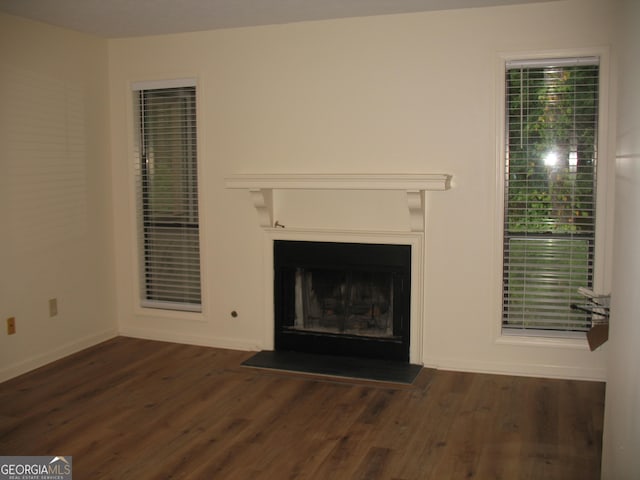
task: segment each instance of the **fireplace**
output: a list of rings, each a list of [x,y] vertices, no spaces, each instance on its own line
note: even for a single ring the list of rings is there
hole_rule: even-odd
[[[426,208],[430,196],[436,192],[449,190],[452,186],[452,175],[439,173],[404,173],[385,172],[366,174],[340,173],[235,173],[225,178],[225,188],[247,190],[257,215],[258,224],[265,233],[264,253],[265,263],[264,273],[265,283],[263,340],[259,345],[266,351],[293,349],[343,353],[347,355],[394,357],[406,362],[408,349],[409,361],[416,366],[424,363],[423,352],[425,319],[423,309],[425,255],[424,246]],[[371,310],[361,305],[361,319],[386,308],[383,304],[388,302],[393,312],[391,333],[380,334],[342,329],[327,332],[315,331],[312,318],[307,330],[300,314],[296,325],[296,298],[299,311],[303,298],[300,293],[296,296],[296,274],[299,292],[302,288],[302,279],[311,274],[312,286],[316,274],[310,270],[345,270],[344,265],[336,265],[337,253],[332,251],[327,256],[320,247],[296,265],[296,255],[281,253],[280,241],[319,243],[354,243],[354,248],[347,246],[347,271],[357,275],[375,268],[390,275],[393,289],[389,299]],[[363,261],[359,258],[361,252],[380,244],[398,246],[401,253],[391,254],[391,258],[378,264],[382,254],[374,253],[371,258]],[[332,202],[336,191],[346,193],[345,199],[355,212],[369,213],[358,217],[359,223],[353,224],[354,214],[342,208],[345,202]],[[398,196],[371,199],[384,192],[404,193]],[[375,208],[381,202],[390,207],[381,212]],[[333,345],[325,346],[330,337],[337,340]],[[274,262],[274,245],[278,252],[278,261]],[[400,261],[393,260],[394,255],[405,258]],[[338,282],[346,288],[349,281]],[[304,197],[313,193],[313,199]]]
[[[285,240],[274,240],[274,346],[276,350],[363,357],[409,362],[411,281],[411,246],[395,244],[349,243]]]

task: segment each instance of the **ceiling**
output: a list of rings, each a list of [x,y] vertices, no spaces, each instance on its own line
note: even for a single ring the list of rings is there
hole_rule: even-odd
[[[189,32],[216,29],[352,17],[465,8],[471,8],[540,2],[553,0],[0,0],[0,11],[101,37],[110,38]]]

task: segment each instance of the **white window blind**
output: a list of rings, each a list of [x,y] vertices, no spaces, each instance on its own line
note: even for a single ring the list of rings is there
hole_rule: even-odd
[[[503,329],[524,329],[570,331],[584,331],[590,328],[590,317],[571,308],[571,304],[582,302],[577,290],[580,286],[593,288],[595,239],[599,67],[597,57],[580,58],[508,62],[506,69],[506,149],[503,246]]]
[[[134,99],[138,122],[139,152],[137,166],[138,228],[139,238],[142,305],[146,307],[192,311],[201,311],[201,286],[200,263],[197,161],[196,98],[195,86],[182,83],[178,86],[171,85],[165,88],[155,84],[150,88],[134,85]]]

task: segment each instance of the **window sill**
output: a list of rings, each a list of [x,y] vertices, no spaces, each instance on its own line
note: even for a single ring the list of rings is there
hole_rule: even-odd
[[[135,313],[141,317],[152,317],[158,319],[163,319],[179,321],[191,321],[204,323],[206,320],[202,311],[194,311],[160,308],[156,306],[152,307],[143,304],[138,306],[135,310]]]
[[[552,332],[540,330],[531,330],[527,331],[517,330],[502,329],[498,337],[496,338],[495,343],[501,345],[529,346],[538,347],[546,347],[585,350],[589,350],[589,348],[585,332]]]

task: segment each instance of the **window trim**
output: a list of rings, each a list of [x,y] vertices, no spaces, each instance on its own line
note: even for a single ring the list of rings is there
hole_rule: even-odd
[[[534,329],[526,330],[513,330],[503,329],[502,290],[503,261],[504,209],[505,186],[504,179],[506,164],[505,137],[507,130],[505,115],[506,101],[505,97],[507,64],[517,62],[522,65],[542,65],[550,61],[581,57],[599,57],[600,72],[599,87],[598,137],[598,172],[596,182],[596,205],[597,219],[595,229],[593,288],[596,292],[609,292],[611,281],[611,237],[613,217],[612,207],[613,193],[613,179],[609,135],[609,94],[610,84],[609,49],[604,47],[578,49],[548,50],[498,53],[495,68],[495,79],[496,133],[495,137],[496,159],[495,181],[496,185],[495,207],[494,272],[494,322],[491,326],[495,344],[588,349],[586,332],[577,332],[551,331]]]
[[[204,259],[205,243],[203,239],[206,217],[203,212],[204,199],[200,181],[202,174],[201,150],[202,146],[201,135],[201,94],[198,78],[194,77],[182,77],[154,80],[129,81],[127,85],[128,94],[127,98],[130,126],[128,132],[131,155],[129,164],[131,201],[131,230],[133,262],[135,273],[133,303],[136,314],[143,316],[204,322],[206,298]],[[142,253],[139,246],[138,189],[138,178],[139,174],[138,165],[141,159],[139,135],[140,121],[136,112],[134,100],[138,93],[143,90],[164,89],[181,87],[195,87],[196,92],[195,101],[196,109],[195,113],[196,123],[196,172],[199,184],[197,191],[199,234],[200,268],[200,282],[201,294],[199,306],[180,308],[170,302],[152,301],[145,299],[143,274],[141,265],[142,259]]]

